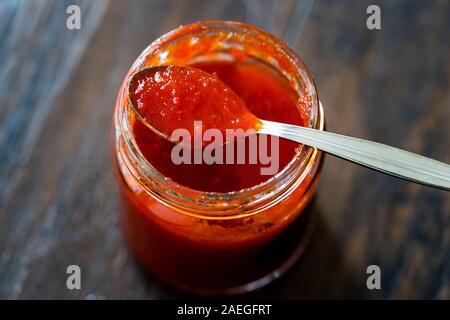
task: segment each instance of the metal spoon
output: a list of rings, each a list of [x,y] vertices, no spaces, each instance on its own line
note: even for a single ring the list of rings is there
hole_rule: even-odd
[[[257,128],[257,133],[272,135],[287,139],[316,148],[325,152],[375,170],[408,180],[430,186],[450,191],[450,165],[410,152],[379,143],[334,133],[298,126],[259,119],[260,122]],[[129,103],[140,121],[156,133],[164,138],[169,140],[170,133],[166,132],[162,132],[142,116],[139,110],[132,102],[130,98],[130,88],[134,81],[136,81],[141,72],[163,71],[167,67],[159,66],[141,70],[132,76],[128,84],[128,93]],[[246,112],[250,113],[249,109],[245,108]]]

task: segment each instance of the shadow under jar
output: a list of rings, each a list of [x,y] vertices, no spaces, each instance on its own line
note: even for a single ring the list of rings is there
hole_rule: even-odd
[[[300,59],[283,41],[252,26],[229,21],[207,21],[179,27],[153,42],[136,60],[123,82],[118,94],[114,116],[113,149],[115,166],[121,189],[121,222],[130,247],[141,263],[160,278],[179,288],[202,294],[236,294],[250,291],[265,285],[283,274],[301,255],[312,232],[312,218],[303,211],[312,198],[320,172],[323,155],[318,150],[279,139],[279,171],[271,176],[258,175],[260,167],[253,165],[205,165],[176,165],[171,162],[170,153],[173,144],[163,139],[140,123],[133,113],[127,99],[127,83],[130,76],[145,67],[161,65],[195,66],[209,72],[214,72],[240,96],[255,115],[263,119],[302,125],[323,130],[324,117],[312,78]]]

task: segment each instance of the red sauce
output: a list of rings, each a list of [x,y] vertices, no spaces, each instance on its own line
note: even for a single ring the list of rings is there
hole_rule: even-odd
[[[131,247],[141,262],[155,274],[173,284],[193,290],[220,291],[225,288],[240,286],[260,278],[278,268],[289,259],[310,228],[308,213],[298,216],[311,199],[317,180],[317,174],[307,175],[300,185],[283,201],[253,216],[226,220],[213,220],[190,217],[161,203],[143,191],[141,191],[125,170],[123,175],[131,186],[123,188],[122,215],[124,230]],[[254,62],[211,62],[196,64],[195,67],[215,75],[235,92],[246,104],[248,109],[259,118],[299,125],[304,125],[308,118],[301,104],[306,103],[304,99],[298,97],[284,77],[270,67]],[[172,163],[170,154],[174,144],[159,136],[135,118],[132,129],[139,148],[148,161],[165,176],[187,186],[200,190],[225,192],[251,187],[270,178],[260,174],[261,164],[206,165],[176,165]],[[294,156],[298,147],[297,143],[280,139],[280,171]],[[313,166],[318,166],[319,157]]]
[[[158,76],[161,82],[155,83],[154,76],[144,81],[147,85],[136,86],[131,89],[135,94],[132,99],[148,119],[159,128],[168,132],[178,127],[184,127],[192,131],[194,120],[202,120],[204,127],[228,128],[232,120],[240,119],[239,125],[233,127],[254,127],[255,119],[248,115],[240,100],[242,99],[251,113],[262,119],[300,125],[305,125],[308,116],[301,113],[303,100],[299,99],[285,78],[268,66],[252,62],[235,62],[210,62],[200,63],[192,66],[207,72],[185,74],[171,70]],[[261,175],[260,167],[265,166],[261,163],[229,164],[174,164],[171,160],[171,151],[174,144],[157,135],[136,119],[133,126],[135,138],[142,153],[152,165],[164,175],[179,183],[198,190],[222,192],[234,191],[254,186],[269,179],[272,175]],[[279,162],[278,173],[293,159],[299,144],[280,138],[279,147]],[[175,88],[178,104],[166,104],[173,99],[172,92]],[[162,116],[159,111],[167,107],[173,108]],[[213,91],[204,91],[203,83],[206,77],[208,83],[206,87]],[[248,147],[248,138],[244,141]],[[222,115],[219,119],[214,114]],[[239,144],[238,140],[230,143]],[[183,81],[172,81],[175,78]],[[160,87],[164,87],[161,94]],[[200,96],[195,92],[201,92]]]
[[[244,101],[225,84],[221,81],[215,73],[208,73],[197,68],[172,66],[143,69],[135,75],[130,83],[130,100],[145,121],[166,137],[170,137],[173,131],[180,128],[187,129],[194,138],[194,122],[201,120],[203,130],[214,128],[218,129],[225,135],[227,129],[258,129],[259,121],[246,107]]]

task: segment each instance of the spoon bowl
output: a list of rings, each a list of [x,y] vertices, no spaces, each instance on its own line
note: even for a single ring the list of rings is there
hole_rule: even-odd
[[[177,143],[178,139],[172,139],[173,132],[178,129],[188,130],[192,138],[195,136],[195,126],[201,125],[203,130],[212,129],[219,129],[224,137],[227,129],[253,129],[257,131],[261,125],[260,120],[248,110],[245,102],[227,85],[220,80],[217,75],[208,73],[198,68],[171,66],[158,66],[143,69],[132,76],[129,81],[127,94],[130,105],[140,121],[153,131],[165,139]]]

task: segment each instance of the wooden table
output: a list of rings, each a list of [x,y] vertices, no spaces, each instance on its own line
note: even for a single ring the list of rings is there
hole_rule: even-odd
[[[40,1],[0,1],[0,298],[114,299],[119,298],[179,298],[187,295],[163,284],[140,268],[127,250],[118,225],[117,203],[118,191],[111,162],[109,138],[113,106],[120,83],[131,64],[144,47],[160,35],[184,23],[208,19],[238,20],[257,25],[289,41],[312,72],[326,111],[329,130],[391,144],[450,163],[450,1],[377,1],[381,8],[382,30],[368,30],[366,8],[374,1],[217,1]],[[330,156],[326,162],[316,199],[309,209],[318,214],[318,225],[308,250],[295,267],[277,282],[244,298],[450,298],[450,193],[406,182],[362,168]],[[66,267],[72,264],[80,265],[82,272],[82,289],[70,291],[66,287]],[[366,267],[372,264],[380,265],[382,275],[382,289],[370,291],[366,286]],[[81,7],[81,30],[67,30],[66,25],[66,8],[74,2]]]

